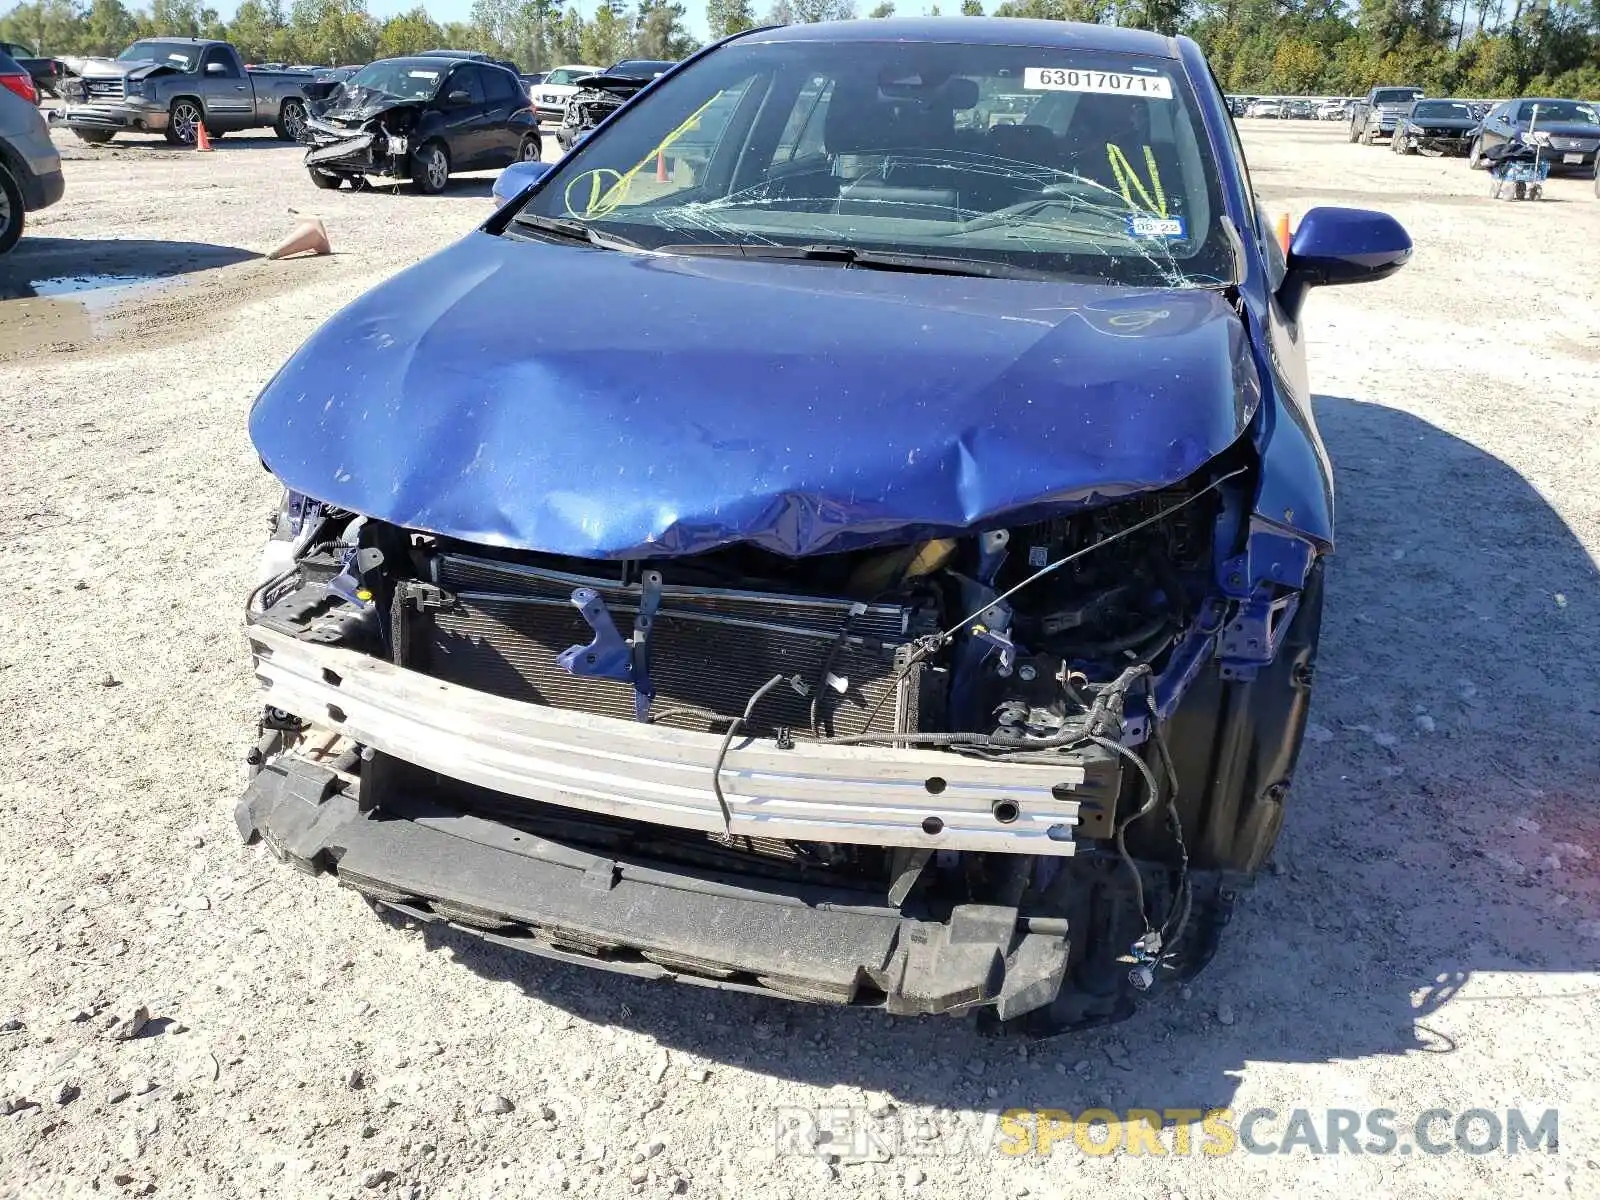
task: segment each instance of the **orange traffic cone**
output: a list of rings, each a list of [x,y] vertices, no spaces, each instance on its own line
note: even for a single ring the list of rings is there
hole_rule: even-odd
[[[211,152],[213,148],[204,125],[203,120],[196,125],[196,151]]]
[[[666,183],[670,181],[665,155],[663,151],[658,151],[656,169],[656,182]]]
[[[313,216],[305,216],[290,210],[290,215],[298,217],[298,225],[284,241],[268,253],[267,258],[277,260],[307,253],[319,256],[331,254],[331,247],[325,227],[321,219]]]
[[[1276,227],[1276,234],[1282,250],[1285,255],[1289,254],[1291,239],[1291,232],[1289,214],[1285,212],[1279,215]]]

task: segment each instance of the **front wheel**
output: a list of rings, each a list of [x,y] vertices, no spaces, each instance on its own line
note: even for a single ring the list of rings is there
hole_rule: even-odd
[[[169,112],[169,120],[164,136],[169,143],[174,145],[191,146],[196,145],[198,132],[203,120],[203,115],[197,102],[190,100],[178,100],[173,103]]]
[[[291,99],[284,102],[277,121],[274,126],[275,133],[281,140],[292,141],[301,141],[307,126],[307,111],[301,100]]]
[[[322,190],[335,190],[339,188],[342,181],[339,175],[321,170],[312,166],[308,171],[309,178],[315,187]]]
[[[443,192],[448,182],[450,170],[449,157],[444,147],[435,141],[421,147],[415,152],[411,173],[413,182],[418,191],[426,195],[436,195]]]
[[[1348,143],[1355,144],[1358,140],[1360,135],[1360,131],[1358,127],[1352,123],[1348,129],[1347,138]]]
[[[24,201],[19,184],[5,164],[0,161],[0,255],[7,253],[16,245],[22,234],[25,222]]]
[[[1468,162],[1469,168],[1476,170],[1485,168],[1481,139],[1474,139],[1470,146],[1468,154]]]
[[[535,134],[529,134],[521,140],[517,157],[517,161],[524,162],[537,162],[542,160],[542,148],[539,137]]]
[[[109,143],[115,135],[114,131],[93,129],[75,128],[72,132],[84,143],[92,145],[103,145]]]

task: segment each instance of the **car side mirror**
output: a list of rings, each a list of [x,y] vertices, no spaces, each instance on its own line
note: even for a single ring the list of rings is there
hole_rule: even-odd
[[[1410,259],[1413,249],[1411,240],[1399,222],[1387,214],[1369,210],[1319,206],[1308,211],[1295,229],[1287,256],[1286,275],[1278,291],[1279,302],[1291,319],[1297,317],[1307,292],[1313,287],[1377,281],[1394,273]]]
[[[449,93],[447,97],[447,102],[453,106],[462,106],[470,104],[472,100],[470,92],[466,90],[454,90]]]
[[[223,75],[228,72],[228,68],[226,64],[218,62],[212,62],[207,64],[204,70],[207,75]]]
[[[497,209],[519,195],[545,176],[556,164],[540,161],[516,162],[503,170],[492,185],[492,198]]]

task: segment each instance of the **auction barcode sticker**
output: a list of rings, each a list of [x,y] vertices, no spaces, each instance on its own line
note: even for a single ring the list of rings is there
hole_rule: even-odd
[[[1123,95],[1171,100],[1173,96],[1171,81],[1167,76],[1158,74],[1151,75],[1076,69],[1030,67],[1025,69],[1023,87],[1029,90],[1050,90]]]

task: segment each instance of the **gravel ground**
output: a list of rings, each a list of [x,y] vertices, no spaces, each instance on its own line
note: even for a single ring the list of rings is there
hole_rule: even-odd
[[[1600,755],[1600,438],[1599,205],[1588,181],[1557,180],[1544,203],[1495,203],[1463,162],[1401,157],[1344,143],[1341,126],[1244,122],[1259,193],[1295,215],[1320,202],[1392,210],[1417,241],[1415,263],[1387,283],[1315,294],[1307,310],[1318,413],[1338,470],[1342,507],[1312,729],[1275,863],[1246,901],[1208,973],[1112,1030],[1035,1045],[985,1042],[951,1020],[903,1021],[634,981],[542,962],[379,920],[356,895],[239,846],[230,819],[256,704],[239,619],[275,492],[245,438],[246,405],[315,324],[392,272],[464,233],[488,213],[488,176],[436,197],[314,192],[288,146],[231,136],[211,156],[170,151],[154,142],[90,150],[61,135],[69,197],[36,218],[0,283],[0,815],[0,1114],[0,1194],[215,1196],[940,1196],[1319,1197],[1600,1196]],[[1401,1138],[1423,1109],[1561,1109],[1557,1154],[1088,1154],[1068,1138],[1049,1155],[997,1153],[966,1136],[984,1112],[1010,1108],[1273,1108],[1257,1136],[1274,1141],[1294,1108],[1394,1109]],[[774,1125],[789,1109],[855,1105],[884,1137],[831,1158],[775,1153]],[[256,256],[285,234],[293,206],[325,217],[336,255],[274,264]],[[172,276],[153,289],[28,298],[23,281],[98,274]],[[528,321],[557,296],[530,286]]]

